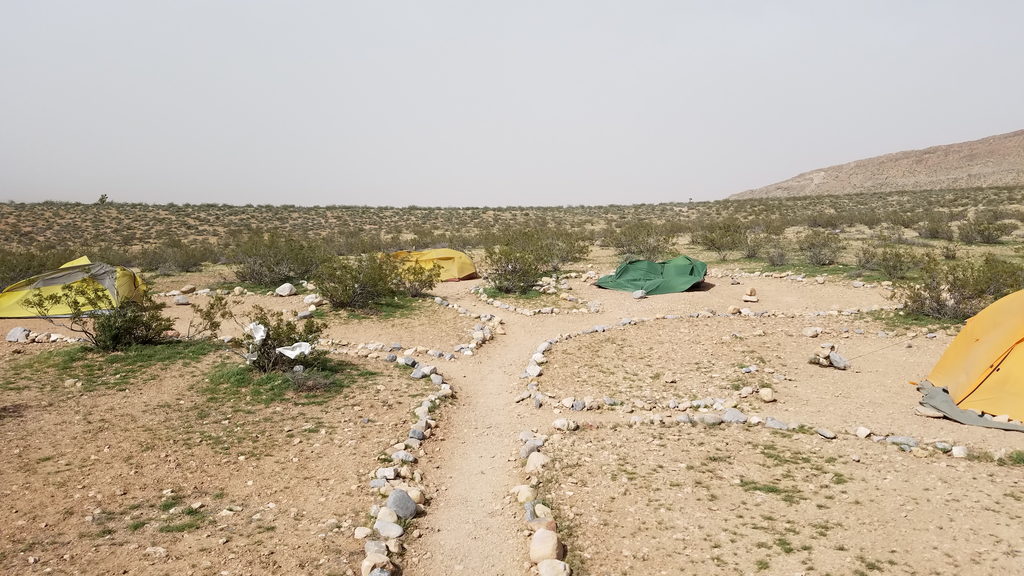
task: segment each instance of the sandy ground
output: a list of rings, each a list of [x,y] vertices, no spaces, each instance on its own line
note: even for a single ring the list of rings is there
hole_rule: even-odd
[[[720,574],[963,574],[1016,573],[1024,560],[1024,481],[1018,468],[933,454],[923,457],[847,433],[854,427],[999,451],[1024,449],[1024,434],[972,428],[913,415],[918,395],[908,381],[922,378],[953,337],[941,331],[934,339],[884,327],[863,314],[810,316],[813,312],[889,305],[885,291],[831,278],[826,284],[743,277],[739,286],[717,277],[704,290],[640,299],[574,281],[573,294],[602,304],[600,313],[524,316],[490,307],[467,290],[477,282],[441,284],[433,292],[476,313],[498,313],[507,331],[472,355],[439,365],[459,395],[439,416],[441,427],[419,463],[431,500],[399,560],[407,575],[529,574],[521,506],[507,492],[527,479],[518,458],[518,434],[525,429],[551,434],[551,420],[568,414],[583,426],[578,432],[554,435],[544,450],[555,459],[540,479],[541,497],[554,506],[576,575],[701,572]],[[351,535],[377,500],[365,486],[380,452],[404,436],[412,407],[428,389],[381,362],[345,357],[378,373],[321,406],[290,402],[261,406],[213,403],[201,390],[212,365],[235,358],[211,356],[194,365],[152,368],[127,386],[83,390],[63,382],[75,373],[28,374],[0,389],[0,543],[0,571],[13,574],[332,574],[358,573],[363,547]],[[467,341],[475,320],[426,301],[407,316],[381,320],[328,314],[331,338],[353,342],[397,342],[446,350]],[[827,441],[814,434],[735,426],[718,428],[628,425],[634,415],[679,415],[667,402],[731,397],[742,387],[772,386],[779,400],[766,405],[754,396],[738,400],[743,412],[834,430],[839,439]],[[550,398],[541,409],[513,401],[527,383],[519,377],[540,341],[601,324],[610,330],[556,343],[538,385]],[[681,318],[618,327],[620,320],[728,309],[753,285],[761,298],[749,308],[800,316]],[[805,360],[824,341],[835,342],[854,367],[845,372],[808,365]],[[2,344],[0,370],[7,371],[53,345]],[[630,406],[571,413],[558,403],[565,397],[614,398]],[[217,281],[215,274],[159,279],[158,291]],[[244,300],[274,309],[301,310],[302,299],[259,296]],[[16,324],[49,332],[44,322],[0,320],[3,334]],[[188,324],[186,307],[173,307],[179,330]],[[810,325],[825,330],[816,340],[800,335]],[[167,532],[198,516],[198,527]]]

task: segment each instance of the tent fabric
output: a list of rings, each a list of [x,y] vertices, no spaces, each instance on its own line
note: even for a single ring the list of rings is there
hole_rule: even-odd
[[[686,291],[703,280],[706,274],[707,266],[704,262],[685,256],[679,256],[671,260],[660,262],[638,259],[625,262],[619,266],[613,274],[602,277],[595,283],[598,287],[631,292],[643,289],[648,295],[655,295]]]
[[[1024,425],[1006,422],[999,422],[970,410],[962,409],[956,406],[946,389],[934,386],[929,381],[924,381],[918,387],[918,391],[922,392],[921,404],[939,411],[947,417],[962,424],[1007,430],[1024,432]]]
[[[995,302],[970,319],[950,344],[927,377],[928,382],[938,387],[947,389],[950,397],[957,407],[993,415],[1007,415],[1012,419],[1024,422],[1024,346],[1019,346],[1024,340],[1024,324],[1019,321],[1024,315],[1024,291],[1018,291]]]
[[[94,283],[106,290],[114,307],[128,300],[140,300],[145,289],[145,285],[137,275],[127,268],[100,263],[92,263],[86,256],[64,264],[60,268],[15,283],[0,292],[0,318],[25,318],[40,317],[37,313],[23,304],[26,299],[37,293],[50,294],[59,293],[63,286],[78,283]],[[72,311],[68,306],[56,306],[50,310],[49,316],[54,317],[69,316]],[[91,307],[83,309],[87,311],[92,311]]]
[[[429,268],[436,264],[441,267],[441,281],[456,281],[472,279],[479,277],[472,261],[465,253],[451,249],[431,249],[422,251],[400,251],[392,253],[392,256],[404,261],[404,267],[417,266]]]

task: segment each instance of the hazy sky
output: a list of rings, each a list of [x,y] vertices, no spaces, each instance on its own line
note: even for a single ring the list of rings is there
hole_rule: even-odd
[[[894,151],[964,141],[1024,128],[1024,1],[625,1],[288,1],[0,0],[0,200],[94,200],[105,192],[113,201],[481,206],[631,203],[714,199],[791,177],[803,171]]]

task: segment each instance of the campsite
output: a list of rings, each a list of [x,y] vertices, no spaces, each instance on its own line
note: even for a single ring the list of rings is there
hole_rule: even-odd
[[[537,573],[547,550],[576,575],[700,572],[719,574],[877,574],[1015,573],[1024,555],[1024,433],[962,424],[923,409],[916,385],[930,375],[963,328],[963,321],[905,315],[899,286],[922,282],[923,259],[897,278],[856,263],[861,247],[901,250],[920,258],[952,243],[922,237],[911,222],[894,242],[892,226],[851,224],[836,235],[845,243],[833,265],[809,264],[796,239],[815,230],[813,223],[793,222],[779,233],[792,257],[781,266],[700,239],[716,227],[716,211],[759,214],[767,202],[723,202],[633,208],[639,221],[656,223],[634,247],[669,239],[639,268],[625,275],[624,239],[572,224],[586,246],[520,294],[495,292],[493,262],[514,263],[507,249],[564,236],[524,225],[530,209],[492,210],[478,222],[481,244],[455,238],[473,231],[467,226],[421,232],[423,239],[397,236],[405,218],[422,219],[426,211],[379,210],[371,220],[391,223],[374,237],[351,238],[347,262],[374,265],[358,253],[371,244],[405,261],[443,236],[462,246],[475,274],[463,270],[437,277],[421,297],[389,296],[383,308],[325,304],[332,285],[296,277],[288,286],[239,280],[247,240],[216,234],[190,239],[191,246],[219,249],[188,270],[171,270],[186,254],[163,250],[164,265],[99,245],[81,254],[35,254],[51,266],[20,275],[29,278],[81,256],[138,270],[147,292],[171,321],[171,343],[92,353],[67,330],[40,318],[0,318],[0,332],[27,331],[0,348],[0,460],[4,506],[0,508],[0,567],[8,574],[368,574],[375,568],[408,575]],[[325,325],[315,344],[338,369],[327,384],[313,377],[250,378],[245,369],[253,309],[284,313],[284,325],[300,326],[306,316]],[[166,209],[190,215],[189,229],[205,229],[203,218],[240,218],[246,207],[106,205],[66,205],[67,214],[109,213],[125,223]],[[357,222],[366,209],[292,209],[275,212],[283,230],[314,217]],[[960,266],[996,253],[1011,262],[1019,232],[1008,233],[998,243],[958,245]],[[195,337],[198,311],[220,297],[234,314],[210,334]],[[670,267],[653,262],[688,255],[684,284],[661,292]],[[542,211],[569,223],[595,222],[601,207]],[[399,490],[417,503],[408,517],[387,518]],[[26,219],[39,205],[0,204],[5,218]],[[295,247],[267,236],[258,251],[266,256]],[[810,362],[831,350],[842,356],[846,370]],[[797,200],[777,201],[783,212],[799,213]],[[516,233],[489,244],[488,235],[503,229]],[[599,286],[619,269],[617,290]],[[441,221],[456,222],[467,214],[454,209]],[[872,195],[850,201],[871,206]],[[617,229],[611,217],[598,230]]]

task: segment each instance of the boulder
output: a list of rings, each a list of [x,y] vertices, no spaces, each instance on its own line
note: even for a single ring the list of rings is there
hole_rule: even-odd
[[[277,288],[274,292],[277,296],[285,297],[294,295],[297,291],[294,285],[290,283],[284,283]]]

